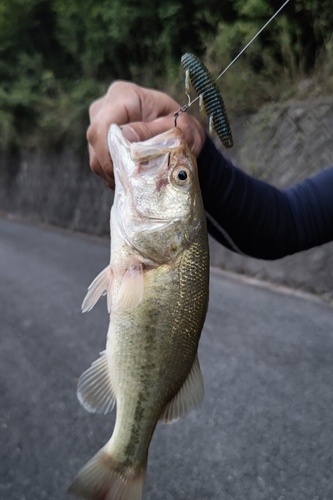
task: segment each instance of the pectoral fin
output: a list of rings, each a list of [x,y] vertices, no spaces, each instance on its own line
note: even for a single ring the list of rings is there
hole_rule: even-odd
[[[163,423],[172,423],[182,416],[188,413],[199,406],[202,402],[204,395],[204,386],[199,362],[197,354],[191,370],[185,382],[179,391],[167,405],[160,418]]]
[[[111,296],[110,289],[112,284],[112,280],[113,276],[111,267],[109,265],[100,273],[98,275],[91,284],[81,306],[82,312],[87,312],[91,310],[97,302],[101,296],[107,294],[108,303],[108,307],[109,313],[111,308]]]
[[[103,351],[100,358],[93,362],[90,368],[83,373],[79,379],[77,390],[77,396],[80,402],[87,411],[95,413],[107,413],[113,409],[115,402],[115,398],[110,377],[107,359],[106,355],[106,351]]]
[[[143,268],[142,264],[137,264],[139,265],[132,266],[127,269],[124,275],[118,294],[118,298],[114,308],[117,310],[122,310],[122,311],[131,309],[137,306],[141,302],[143,298],[144,288],[144,281]]]

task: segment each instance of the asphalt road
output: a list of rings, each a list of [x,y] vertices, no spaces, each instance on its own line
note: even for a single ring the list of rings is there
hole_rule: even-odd
[[[316,301],[252,285],[212,270],[209,311],[200,346],[200,356],[206,391],[204,403],[200,409],[170,426],[158,425],[151,445],[144,500],[333,500],[333,308]],[[109,260],[109,246],[95,240],[0,219],[0,500],[65,500],[67,488],[81,466],[109,439],[114,423],[114,413],[107,416],[88,414],[76,400],[76,380],[104,348],[108,320],[104,299],[89,314],[81,315],[80,308],[87,286]]]

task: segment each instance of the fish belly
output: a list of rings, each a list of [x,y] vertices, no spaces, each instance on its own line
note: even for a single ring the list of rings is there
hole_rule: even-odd
[[[198,343],[207,308],[208,292],[208,259],[200,241],[183,253],[174,265],[163,265],[144,273],[144,297],[141,303],[132,310],[112,313],[108,335],[107,352],[112,383],[117,401],[117,415],[115,428],[109,444],[110,451],[116,460],[134,467],[146,460],[149,445],[155,426],[168,402],[179,392],[190,372],[197,354]]]

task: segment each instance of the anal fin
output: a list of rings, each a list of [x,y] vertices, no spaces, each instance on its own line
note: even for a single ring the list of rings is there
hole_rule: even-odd
[[[204,395],[204,387],[202,375],[197,354],[190,372],[188,376],[180,390],[168,404],[162,413],[160,419],[164,423],[171,423],[177,420],[184,415],[196,408],[202,403]]]
[[[110,377],[107,359],[106,355],[106,351],[103,351],[100,358],[93,362],[90,368],[82,374],[78,381],[77,394],[78,399],[82,405],[87,411],[95,413],[107,413],[113,409],[115,402],[115,398]]]

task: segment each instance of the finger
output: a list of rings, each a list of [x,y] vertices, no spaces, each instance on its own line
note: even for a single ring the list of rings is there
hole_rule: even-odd
[[[106,185],[113,191],[115,191],[115,183],[114,179],[110,179],[109,181],[105,181]]]
[[[95,116],[101,108],[105,99],[105,96],[100,97],[102,98],[97,99],[90,104],[89,109],[89,115],[90,121],[94,121],[93,120]]]
[[[150,89],[143,88],[139,88],[140,97],[142,104],[142,117],[140,121],[149,122],[161,117],[172,115],[180,109],[180,105],[168,95],[162,92]],[[132,121],[137,121],[133,119]]]
[[[122,129],[123,135],[131,142],[145,141],[153,137],[173,128],[174,121],[173,116],[174,115],[170,115],[166,117],[159,118],[151,122],[134,122],[129,125],[125,125]]]
[[[141,87],[129,82],[121,81],[115,81],[109,88],[107,93],[104,97],[102,105],[98,101],[94,103],[93,112],[98,114],[98,119],[107,120],[110,124],[115,123],[119,125],[140,121],[149,122],[154,120],[159,117],[168,115],[178,110],[181,106],[168,95],[162,92],[147,88]]]
[[[128,122],[128,113],[120,94],[123,88],[127,89],[127,94],[131,92],[136,107],[141,109],[141,105],[137,103],[138,98],[133,88],[128,89],[128,83],[117,82],[110,86],[106,95],[92,103],[89,109],[89,114],[91,123],[87,130],[87,139],[89,146],[90,163],[93,171],[104,178],[106,175],[113,179],[113,167],[107,143],[107,136],[109,127],[111,123],[121,124]]]
[[[113,169],[112,172],[107,173],[103,168],[99,162],[97,157],[91,145],[89,145],[89,159],[90,167],[92,171],[103,179],[110,188],[114,190],[115,183],[114,180]]]
[[[90,163],[92,169],[95,173],[95,167],[98,171],[99,169],[98,165],[103,169],[104,173],[110,177],[113,177],[113,165],[108,148],[107,139],[107,135],[108,127],[102,123],[98,121],[96,121],[88,128],[87,132],[87,136],[89,151],[90,160],[92,164]]]
[[[148,123],[138,122],[122,127],[123,135],[131,142],[145,141],[153,137],[173,128],[174,126],[174,114],[169,114],[168,116],[162,117]],[[205,136],[203,128],[197,120],[188,115],[181,120],[178,118],[177,124],[182,131],[185,139],[193,155],[198,156],[201,150],[205,140]]]
[[[112,122],[121,125],[128,124],[132,122],[149,122],[154,120],[160,116],[170,117],[170,123],[164,127],[163,123],[159,126],[150,128],[152,129],[142,133],[142,141],[172,127],[172,113],[179,109],[179,104],[166,94],[154,90],[143,88],[128,82],[119,81],[113,83],[109,88],[107,94],[103,97],[93,102],[90,107],[89,111],[91,123],[87,131],[87,139],[93,149],[99,163],[107,175],[112,176],[112,165],[107,143],[107,136],[109,127]],[[132,134],[131,141],[141,140]]]
[[[178,117],[177,121],[177,125],[182,131],[185,139],[192,153],[196,157],[198,157],[203,146],[206,138],[204,130],[198,120],[187,113],[183,113]]]
[[[128,85],[119,85],[123,82],[117,82],[111,86],[107,95],[102,99],[96,101],[91,105],[90,110],[91,123],[87,131],[87,140],[93,149],[99,163],[107,175],[113,176],[113,168],[107,142],[108,130],[112,122],[121,125],[132,120],[134,116],[136,120],[141,120],[141,102],[138,96],[134,89],[132,84],[128,90]],[[124,95],[118,93],[125,87]],[[133,108],[129,112],[128,105]]]

